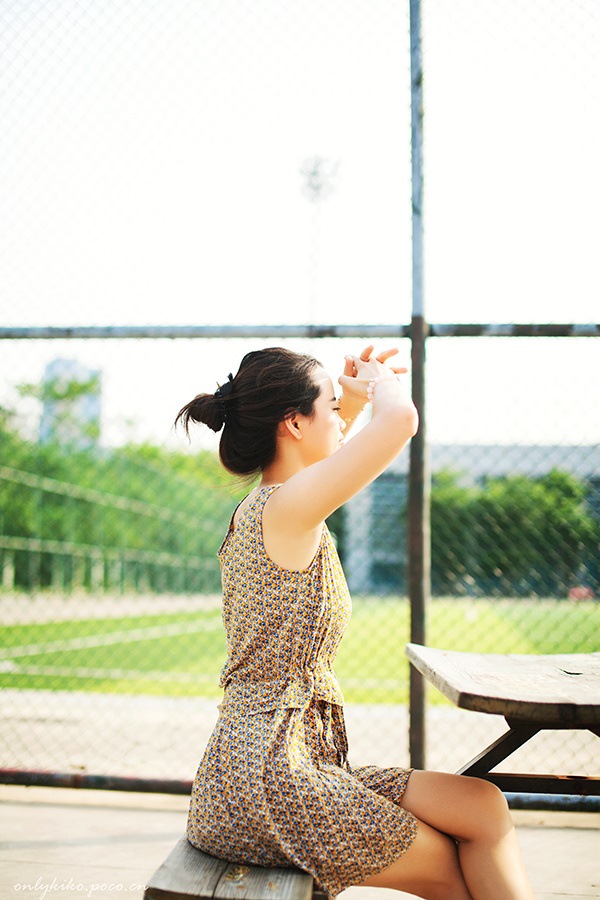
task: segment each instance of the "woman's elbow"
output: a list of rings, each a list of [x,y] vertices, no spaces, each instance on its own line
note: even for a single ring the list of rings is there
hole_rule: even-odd
[[[419,416],[416,407],[412,404],[398,411],[396,416],[395,429],[398,433],[399,437],[402,436],[405,441],[410,439],[417,433],[419,425]]]
[[[412,437],[416,435],[419,427],[419,415],[416,407],[413,407],[410,418],[410,436]]]

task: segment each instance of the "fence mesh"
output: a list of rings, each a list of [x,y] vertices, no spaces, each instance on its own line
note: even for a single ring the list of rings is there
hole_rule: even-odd
[[[248,487],[225,478],[210,447],[188,446],[183,437],[107,446],[89,438],[91,420],[77,411],[82,399],[75,387],[99,397],[94,380],[65,380],[65,374],[37,387],[49,395],[36,402],[49,431],[46,440],[31,439],[32,415],[4,409],[0,468],[3,643],[0,676],[4,720],[2,756],[3,766],[108,774],[189,778],[215,718],[219,694],[217,682],[225,651],[220,619],[219,574],[216,553],[234,507]],[[498,375],[493,352],[516,356],[526,347],[531,367],[544,372],[543,351],[564,357],[571,351],[580,364],[570,378],[569,405],[576,396],[585,420],[588,375],[598,365],[595,339],[495,339],[477,339],[433,339],[429,345],[432,494],[432,599],[428,615],[428,643],[450,649],[523,653],[585,652],[597,649],[599,618],[600,468],[599,423],[589,416],[577,444],[548,440],[551,433],[563,434],[564,406],[554,399],[551,423],[534,383],[520,415],[529,417],[528,443],[518,443],[519,428],[496,403],[496,427],[485,442],[443,442],[448,416],[477,421],[483,394],[493,398]],[[407,454],[330,520],[354,598],[354,616],[336,665],[348,705],[348,722],[354,761],[390,764],[407,758],[407,665],[403,651],[409,627],[406,575]],[[503,725],[493,717],[457,712],[432,691],[429,700],[429,766],[453,770]],[[530,742],[525,763],[532,771],[549,765],[582,771],[593,769],[594,737],[566,732]],[[460,343],[463,364],[477,371],[477,390],[458,388],[444,376],[447,348]],[[330,370],[355,342],[288,341],[325,359]],[[233,367],[251,341],[229,341],[220,351]],[[107,378],[120,376],[109,352],[102,371]],[[198,358],[205,356],[204,342],[196,341],[187,349]],[[23,409],[31,402],[32,384],[21,388]],[[84,371],[87,345],[76,348]],[[180,393],[172,412],[188,397]],[[60,431],[66,420],[68,441]]]
[[[408,9],[390,0],[287,3],[47,2],[2,4],[2,92],[0,269],[5,324],[250,323],[408,321],[410,309],[410,217]],[[246,351],[274,340],[3,341],[1,348],[0,498],[2,767],[190,779],[216,716],[218,674],[224,659],[216,550],[245,486],[221,475],[210,440],[197,438],[191,449],[170,429],[175,412],[194,394],[225,378]],[[429,319],[443,321],[593,320],[599,279],[593,222],[600,200],[600,177],[592,149],[597,146],[598,12],[592,0],[520,5],[461,0],[460,4],[423,3],[425,87],[426,282]],[[593,387],[599,383],[597,339],[432,338],[428,344],[428,423],[432,476],[432,599],[428,615],[429,644],[462,650],[521,652],[581,652],[598,649],[600,430]],[[407,758],[406,455],[330,521],[354,596],[354,617],[336,665],[345,695],[353,763],[399,764]],[[456,711],[431,690],[428,711],[428,765],[454,770],[503,727],[495,718]],[[522,749],[524,769],[593,772],[594,737],[567,732],[539,737]],[[277,341],[315,354],[333,374],[361,341]]]

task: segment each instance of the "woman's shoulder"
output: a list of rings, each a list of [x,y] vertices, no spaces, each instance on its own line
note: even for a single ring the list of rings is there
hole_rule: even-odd
[[[263,538],[263,509],[267,500],[280,486],[279,484],[256,486],[239,504],[231,517],[229,527],[222,542],[218,554],[222,563],[229,551],[233,551],[234,555],[239,552],[242,547],[246,547],[246,553],[249,546],[262,546]]]
[[[282,485],[279,484],[256,486],[238,505],[233,514],[230,526],[230,531],[235,530],[240,522],[253,511],[261,511],[268,498]]]

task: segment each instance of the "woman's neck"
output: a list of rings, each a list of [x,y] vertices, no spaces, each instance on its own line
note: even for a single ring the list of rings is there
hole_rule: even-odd
[[[292,460],[276,459],[267,467],[263,471],[259,486],[261,488],[277,484],[282,484],[305,467],[296,460]]]

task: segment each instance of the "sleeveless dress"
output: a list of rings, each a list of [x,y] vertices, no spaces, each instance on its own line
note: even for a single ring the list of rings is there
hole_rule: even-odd
[[[331,666],[351,614],[351,600],[336,550],[326,526],[315,558],[307,569],[295,572],[275,565],[265,551],[262,536],[262,508],[279,485],[262,488],[246,508],[234,530],[232,522],[219,552],[223,586],[223,620],[226,632],[228,657],[220,678],[224,693],[217,723],[194,780],[187,829],[188,840],[203,852],[238,863],[271,866],[295,866],[312,874],[319,888],[331,897],[389,866],[404,853],[416,835],[417,821],[400,803],[412,769],[368,767],[351,768],[348,761],[341,692]]]

